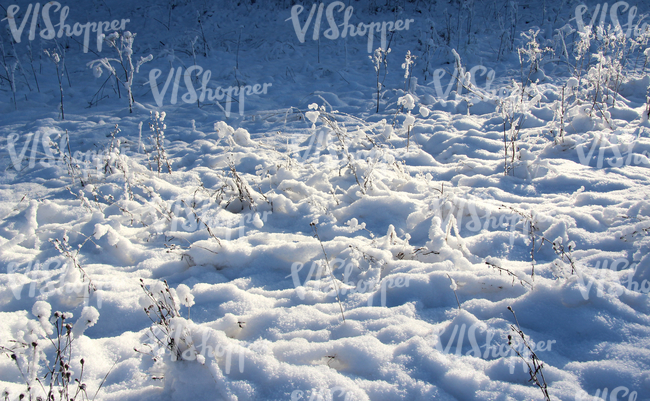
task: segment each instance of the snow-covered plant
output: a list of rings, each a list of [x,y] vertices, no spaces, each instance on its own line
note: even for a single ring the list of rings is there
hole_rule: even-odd
[[[499,259],[491,256],[484,259],[484,263],[488,266],[497,270],[500,274],[505,273],[513,279],[512,283],[513,287],[517,279],[521,285],[525,288],[527,284],[532,290],[533,285],[526,280],[520,277],[515,273],[508,269],[509,268],[502,267],[502,261]]]
[[[349,149],[350,143],[350,136],[346,127],[339,124],[333,113],[328,113],[325,107],[313,103],[308,106],[310,110],[304,114],[312,123],[312,129],[315,129],[315,124],[319,119],[323,124],[328,133],[323,135],[327,137],[333,133],[336,138],[336,150],[341,156],[339,167],[339,175],[344,168],[350,170],[354,176],[356,181],[359,186],[362,193],[365,194],[366,190],[363,183],[364,177],[359,175],[360,165]],[[331,149],[329,153],[335,153]],[[370,143],[374,146],[374,141]],[[366,175],[366,180],[369,178]]]
[[[595,79],[601,79],[599,85],[601,100],[605,104],[611,97],[612,105],[615,105],[616,99],[620,85],[624,78],[623,72],[626,66],[628,57],[631,50],[628,46],[631,42],[627,38],[622,32],[617,34],[613,29],[602,30],[600,45],[598,52],[591,56],[597,61],[598,77]],[[593,82],[594,76],[589,76],[595,67],[591,67],[588,73],[590,84],[593,88]],[[594,97],[599,94],[597,89]],[[596,96],[593,100],[596,101]]]
[[[205,35],[205,31],[203,25],[202,16],[206,15],[207,14],[207,10],[203,10],[203,12],[199,12],[199,10],[196,10],[197,16],[197,21],[199,25],[203,44],[203,53],[204,57],[208,57],[210,48],[207,40]],[[191,45],[194,46],[194,43]]]
[[[326,113],[324,106],[321,109],[315,102],[308,105],[309,110],[304,113],[305,119],[312,123],[310,129],[311,133],[309,138],[309,142],[307,148],[301,156],[300,151],[298,138],[292,136],[292,142],[290,146],[291,154],[298,154],[298,158],[301,162],[314,161],[318,161],[321,151],[328,150],[334,158],[338,158],[336,151],[337,150],[330,146],[330,140],[332,139],[331,130],[328,126],[324,125],[317,128],[316,126],[322,111],[322,113]]]
[[[228,208],[234,202],[240,205],[239,211],[243,210],[246,205],[251,211],[255,204],[255,200],[250,193],[254,192],[246,180],[237,172],[234,160],[230,158],[228,160],[228,166],[236,192],[236,195],[227,202],[225,207]]]
[[[386,77],[387,71],[387,55],[390,53],[391,49],[389,48],[386,50],[380,47],[375,50],[373,55],[369,57],[374,67],[376,74],[376,87],[377,103],[376,112],[379,113],[379,104],[380,92],[383,87],[383,83]],[[384,73],[382,81],[380,81],[381,70],[382,64]]]
[[[79,245],[74,252],[69,240],[68,231],[64,231],[61,241],[57,238],[49,240],[55,247],[59,253],[65,257],[71,262],[73,267],[79,270],[82,274],[82,279],[83,283],[87,283],[88,297],[94,292],[98,289],[83,268],[79,260],[79,254],[81,249],[89,239],[92,243],[91,237],[94,233],[86,237],[84,241]]]
[[[566,24],[560,28],[555,30],[556,33],[553,36],[553,47],[552,52],[561,60],[565,61],[568,65],[572,65],[571,63],[572,57],[569,53],[567,43],[567,39],[570,35],[575,33],[576,31],[570,24]]]
[[[36,301],[31,311],[38,321],[28,320],[23,328],[17,332],[11,346],[0,346],[0,351],[8,356],[15,364],[27,387],[26,391],[19,394],[16,400],[40,400],[45,399],[49,401],[62,400],[85,400],[89,399],[86,386],[83,382],[83,377],[85,361],[82,357],[78,364],[72,360],[72,347],[75,340],[81,337],[86,329],[94,325],[99,317],[99,312],[93,307],[88,306],[83,308],[80,316],[74,324],[68,323],[73,316],[71,313],[55,312],[53,323],[51,319],[51,305],[45,301]],[[10,394],[6,391],[5,396],[6,401]],[[78,375],[75,369],[79,369]]]
[[[613,106],[616,95],[611,93],[613,88],[617,88],[617,82],[621,74],[621,64],[617,61],[613,60],[612,56],[606,56],[600,51],[592,56],[598,61],[595,65],[590,68],[585,76],[585,86],[587,98],[591,104],[587,114],[592,118],[596,117],[602,119],[609,127],[613,129],[610,113],[607,111],[608,105],[607,101],[611,96]]]
[[[579,36],[579,40],[575,46],[574,51],[575,65],[573,69],[573,74],[578,80],[580,85],[583,69],[587,68],[590,60],[588,56],[590,53],[591,41],[594,36],[590,26],[586,26],[583,30],[576,32]],[[584,64],[586,60],[587,65]]]
[[[571,274],[576,274],[577,272],[575,259],[572,255],[572,251],[574,250],[576,245],[575,242],[571,241],[568,244],[566,249],[563,243],[564,241],[562,237],[558,237],[552,242],[548,241],[547,239],[542,237],[542,245],[545,241],[550,242],[554,251],[560,258],[557,260],[555,265],[557,266],[566,262],[570,264],[571,270]]]
[[[33,76],[38,92],[40,93],[40,88],[36,74],[36,70],[34,66],[34,55],[32,49],[32,45],[31,43],[27,45],[28,51],[28,55],[30,62],[31,67]],[[12,46],[14,46],[14,55],[18,56],[17,55],[15,50],[15,46],[13,44],[13,40],[12,42]]]
[[[522,82],[525,86],[537,72],[540,71],[540,63],[544,57],[544,53],[551,51],[552,49],[547,47],[543,49],[537,41],[537,36],[540,32],[539,29],[531,29],[527,32],[522,32],[521,34],[527,41],[525,47],[517,49],[521,68]],[[527,60],[529,64],[529,68],[528,75],[524,81],[524,79],[522,55],[527,57]]]
[[[565,115],[567,110],[566,103],[566,93],[569,82],[567,84],[563,85],[561,91],[561,100],[558,104],[557,100],[554,104],[554,118],[553,122],[555,123],[557,131],[560,131],[555,137],[555,144],[562,143],[564,142],[564,131],[565,123],[564,125]],[[577,81],[574,77],[569,80],[572,85],[575,82],[577,85]]]
[[[529,381],[532,382],[541,390],[546,401],[550,401],[551,400],[549,395],[546,382],[542,370],[544,365],[537,356],[526,339],[525,335],[521,328],[515,313],[511,306],[508,306],[507,309],[512,312],[516,325],[510,325],[512,331],[516,333],[521,339],[528,352],[524,353],[529,355],[531,360],[530,363],[528,360],[517,348],[513,346],[513,339],[511,335],[508,335],[508,344],[523,361],[528,366],[530,378]]]
[[[165,111],[160,113],[156,111],[157,112],[151,112],[151,117],[150,128],[152,132],[150,139],[153,149],[153,159],[157,166],[157,171],[160,175],[164,164],[166,166],[170,175],[172,172],[171,163],[167,158],[167,157],[164,145],[165,138],[164,131],[166,128],[164,121],[166,115]]]
[[[647,61],[650,51],[646,47],[650,39],[650,28],[633,37],[629,37],[617,27],[609,27],[588,25],[576,32],[567,25],[557,31],[555,36],[556,53],[559,49],[560,59],[564,59],[570,67],[573,78],[567,82],[566,89],[563,93],[563,98],[574,94],[577,106],[586,100],[591,106],[581,111],[591,118],[597,118],[603,121],[607,127],[613,128],[613,121],[607,109],[611,106],[615,106],[621,84],[625,82],[628,74],[635,73],[641,56]],[[578,39],[572,45],[572,57],[569,57],[569,52],[565,38],[572,34],[577,35]],[[560,115],[567,111],[567,107],[556,108],[556,121]],[[633,54],[637,52],[635,61],[631,62]],[[558,127],[562,137],[562,127]],[[562,109],[562,113],[557,112]]]
[[[119,58],[102,58],[91,61],[87,64],[93,71],[93,73],[97,79],[102,75],[102,67],[106,68],[115,78],[118,82],[122,83],[127,90],[129,101],[129,110],[132,114],[132,108],[134,101],[132,90],[133,82],[135,74],[139,73],[139,69],[141,65],[153,59],[151,54],[146,57],[141,57],[135,66],[132,59],[133,53],[133,44],[136,34],[126,30],[121,37],[118,32],[114,32],[107,36],[104,36],[104,40],[108,45],[116,50]],[[116,66],[121,68],[123,73],[122,77],[116,70]],[[115,67],[113,63],[117,64]]]
[[[57,142],[50,140],[49,146],[50,145],[54,147],[54,151],[59,157],[59,158],[67,168],[68,175],[71,177],[73,186],[75,183],[75,179],[79,178],[81,187],[85,186],[85,182],[82,175],[80,171],[80,166],[78,161],[74,157],[71,150],[68,132],[67,129],[65,133],[66,138],[67,150],[67,154],[65,149],[62,150]],[[61,134],[57,134],[57,138],[58,140]]]
[[[114,130],[110,132],[111,138],[105,157],[103,161],[103,170],[104,174],[110,174],[114,173],[114,168],[118,168],[119,159],[118,158],[120,151],[120,140],[115,137],[120,131],[117,123]]]
[[[495,74],[494,70],[488,70],[482,66],[478,66],[469,71],[463,65],[459,54],[453,48],[451,51],[455,61],[455,68],[452,76],[452,80],[447,88],[446,94],[450,92],[454,79],[456,82],[456,92],[467,104],[467,114],[469,115],[470,107],[475,100],[484,100],[493,97],[494,93],[491,92],[489,88],[494,79]],[[472,78],[473,71],[482,70],[483,75],[487,74],[486,79],[486,89],[478,88]],[[439,82],[435,80],[436,92],[443,93]],[[464,88],[468,94],[462,95]],[[443,75],[438,75],[438,80]]]
[[[535,83],[526,88],[513,80],[509,95],[497,99],[498,108],[501,113],[503,120],[504,160],[504,174],[506,175],[513,170],[516,155],[518,148],[517,143],[522,125],[530,108],[541,100],[541,95]]]
[[[564,142],[564,137],[566,114],[569,107],[569,99],[572,95],[575,97],[578,87],[578,80],[574,77],[570,77],[562,87],[561,92],[561,98],[559,102],[557,101],[554,102],[554,114],[553,123],[555,127],[554,132],[555,137],[554,141],[556,145]]]
[[[64,68],[64,62],[59,53],[55,50],[49,51],[45,49],[44,52],[48,57],[54,64],[56,68],[56,72],[57,80],[59,85],[60,93],[60,108],[61,112],[62,120],[64,120],[64,110],[63,97],[62,76]]]
[[[130,179],[128,160],[126,156],[121,153],[121,149],[122,139],[115,136],[121,131],[116,123],[114,130],[112,130],[110,134],[111,140],[106,151],[102,156],[102,165],[104,174],[112,174],[117,171],[122,172],[124,179],[124,193],[127,200],[132,200],[134,197]]]
[[[404,126],[407,131],[407,153],[409,149],[410,139],[410,128],[414,125],[415,121],[415,117],[411,114],[411,110],[415,107],[415,100],[410,94],[406,94],[406,95],[398,99],[398,104],[404,107],[408,110],[404,122]]]
[[[193,302],[193,296],[190,303],[190,300],[187,293],[181,288],[181,292],[186,296],[185,299],[180,299],[176,291],[168,286],[166,280],[162,283],[156,282],[150,286],[145,285],[144,280],[141,279],[141,287],[146,295],[141,297],[139,303],[153,324],[149,329],[151,337],[158,346],[171,352],[172,361],[182,359],[182,353],[190,346],[188,339],[192,337],[182,323],[183,320],[180,314],[180,305],[182,301],[185,306]]]
[[[455,49],[452,49],[452,53],[454,57],[455,61],[455,68],[457,72],[456,78],[457,80],[457,92],[460,94],[463,88],[468,88],[469,85],[471,85],[471,75],[464,67],[461,60],[460,56]]]
[[[219,238],[215,235],[207,221],[206,221],[200,216],[196,213],[194,206],[189,205],[183,201],[181,201],[185,206],[189,207],[191,211],[194,216],[196,223],[203,224],[211,238],[215,239],[217,243],[221,246],[221,242]],[[181,259],[182,261],[183,257],[187,257],[191,261],[192,259],[190,255],[186,254],[181,254]]]
[[[405,62],[400,66],[406,71],[404,76],[405,80],[405,88],[409,93],[411,90],[411,86],[412,66],[415,62],[416,56],[411,54],[409,49],[405,57]]]

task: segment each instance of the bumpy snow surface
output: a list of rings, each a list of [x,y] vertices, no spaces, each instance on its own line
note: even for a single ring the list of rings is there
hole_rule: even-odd
[[[47,3],[2,1],[0,105],[0,385],[3,401],[41,397],[116,400],[650,400],[650,217],[649,30],[641,14],[650,12],[648,2],[506,1],[355,1],[294,4],[284,0],[64,1]]]

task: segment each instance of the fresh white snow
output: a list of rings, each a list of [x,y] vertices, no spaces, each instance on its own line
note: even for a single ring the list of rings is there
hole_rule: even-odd
[[[648,2],[504,1],[354,1],[293,4],[289,1],[77,1],[40,3],[23,1],[2,4],[0,79],[0,385],[3,399],[46,397],[54,371],[54,398],[108,400],[530,400],[560,400],[650,400],[650,99],[650,29],[641,15],[650,13]]]

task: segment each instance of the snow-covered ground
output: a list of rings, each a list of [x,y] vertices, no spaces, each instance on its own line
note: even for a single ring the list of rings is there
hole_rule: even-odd
[[[0,385],[4,399],[45,397],[108,400],[593,400],[650,400],[650,215],[649,32],[641,14],[650,13],[648,2],[506,1],[357,1],[293,4],[289,1],[77,1],[38,3],[3,1],[0,138]],[[106,36],[98,41],[97,23]]]

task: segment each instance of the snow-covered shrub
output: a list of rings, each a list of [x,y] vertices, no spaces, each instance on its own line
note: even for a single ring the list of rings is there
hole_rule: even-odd
[[[83,268],[79,259],[79,254],[81,249],[86,242],[90,240],[92,241],[90,236],[86,237],[82,244],[80,244],[74,252],[69,240],[69,236],[65,230],[60,241],[58,238],[50,239],[50,241],[61,255],[67,258],[72,264],[73,268],[77,269],[82,275],[82,282],[87,285],[88,296],[97,291],[97,287]]]
[[[522,75],[521,79],[524,86],[529,82],[533,82],[543,77],[543,72],[540,68],[540,64],[543,58],[545,53],[549,52],[553,49],[547,47],[543,49],[537,40],[537,36],[539,33],[539,29],[531,29],[527,32],[522,32],[521,36],[527,40],[524,47],[518,49],[519,60],[521,67]],[[528,76],[524,80],[523,73],[523,64],[522,55],[525,55],[529,64]]]
[[[225,207],[233,212],[242,211],[246,206],[251,210],[255,205],[255,200],[251,194],[255,192],[250,185],[242,175],[237,172],[234,160],[228,158],[228,167],[232,178],[231,187],[235,190],[235,194],[226,203]]]
[[[133,53],[133,44],[136,34],[126,30],[121,36],[118,32],[114,32],[107,36],[104,36],[104,41],[117,52],[119,58],[102,58],[91,61],[86,65],[93,70],[93,73],[97,79],[102,75],[102,67],[106,68],[115,78],[119,82],[127,89],[129,101],[129,110],[132,114],[132,108],[134,101],[132,90],[133,82],[135,74],[139,73],[139,69],[141,65],[153,59],[151,54],[146,57],[141,57],[135,66],[132,59]],[[123,70],[124,76],[119,75],[113,63],[117,63]]]
[[[407,153],[409,149],[410,139],[410,128],[414,125],[415,121],[415,117],[411,114],[411,110],[415,107],[415,101],[413,97],[409,94],[406,95],[398,99],[398,105],[405,107],[408,110],[404,122],[404,126],[407,131]]]
[[[121,150],[121,145],[125,140],[116,137],[120,130],[117,123],[114,128],[110,133],[110,141],[105,149],[96,159],[97,171],[106,175],[110,174],[121,173],[124,179],[123,192],[126,200],[133,200],[134,196],[133,189],[131,183],[131,176],[129,166],[129,159]],[[91,190],[96,201],[99,202],[99,195],[95,186],[91,185]],[[111,197],[102,196],[103,200],[111,202],[113,201],[112,195]]]
[[[373,188],[373,172],[377,164],[381,159],[391,164],[395,162],[394,158],[386,153],[378,141],[390,136],[393,127],[386,123],[385,118],[367,126],[363,120],[357,120],[362,123],[355,131],[349,131],[345,124],[339,123],[340,115],[334,110],[328,112],[325,107],[314,103],[309,106],[311,111],[304,114],[309,114],[308,120],[313,121],[313,130],[317,121],[322,122],[322,144],[338,162],[339,175],[348,170],[351,172],[360,188],[362,194]],[[381,133],[375,137],[371,137],[369,133],[376,129]],[[330,137],[333,138],[331,147],[328,142]]]
[[[416,56],[411,54],[410,49],[405,56],[405,61],[401,67],[406,71],[404,76],[405,80],[405,90],[411,93],[411,89],[412,66],[415,62]]]
[[[152,132],[150,139],[153,149],[153,159],[157,166],[157,171],[160,175],[164,164],[167,168],[170,175],[172,172],[171,163],[167,158],[164,143],[165,139],[164,132],[166,128],[164,121],[166,115],[165,111],[160,113],[156,111],[157,112],[151,112],[151,117],[150,128]]]
[[[75,159],[73,155],[71,150],[68,132],[66,129],[65,136],[65,142],[67,145],[67,154],[65,149],[61,149],[58,143],[54,141],[50,141],[50,145],[54,147],[54,150],[63,164],[66,166],[68,175],[72,178],[72,184],[75,185],[75,180],[78,178],[82,187],[85,186],[85,183],[83,175],[80,171],[80,165],[79,161]],[[62,137],[59,132],[56,139]],[[63,141],[60,142],[63,144]]]
[[[70,313],[54,312],[54,322],[51,321],[51,305],[44,301],[38,301],[33,305],[32,312],[38,321],[28,320],[22,328],[16,332],[10,346],[0,345],[0,352],[6,354],[15,364],[26,385],[26,391],[18,395],[17,400],[27,399],[32,400],[47,399],[48,401],[65,400],[89,399],[83,379],[85,361],[82,357],[78,363],[72,360],[72,349],[74,341],[80,338],[86,329],[93,326],[99,318],[99,312],[93,307],[88,306],[83,308],[80,316],[74,324],[68,322],[74,316]],[[5,401],[11,394],[5,393]]]
[[[194,302],[193,297],[187,286],[179,285],[182,298],[179,298],[177,291],[169,287],[166,281],[161,282],[156,282],[150,286],[145,285],[144,281],[141,278],[141,287],[145,294],[140,299],[140,305],[143,309],[153,324],[149,329],[157,346],[164,350],[170,350],[172,361],[182,359],[183,352],[191,346],[191,335],[185,326],[185,321],[180,314],[180,305],[191,306]]]
[[[446,73],[442,70],[436,70],[433,83],[435,86],[437,94],[442,94],[446,97],[451,91],[455,80],[456,92],[457,98],[467,103],[467,114],[469,115],[470,111],[470,107],[478,101],[484,101],[493,98],[495,94],[490,90],[490,86],[494,79],[495,74],[494,70],[488,70],[483,66],[476,66],[469,71],[466,68],[462,63],[461,56],[452,48],[451,52],[454,58],[455,64],[455,68],[450,82],[445,92],[443,92],[439,79]],[[474,77],[479,70],[483,75],[487,74],[486,79],[486,85],[485,89],[479,88],[476,84]],[[464,89],[467,93],[462,93]]]
[[[49,51],[45,49],[44,52],[48,57],[54,64],[56,68],[56,74],[60,92],[60,107],[62,120],[64,120],[63,90],[62,81],[62,75],[64,71],[65,67],[64,59],[61,56],[56,50]]]
[[[602,107],[608,103],[615,107],[620,87],[631,75],[635,75],[640,58],[644,60],[643,72],[649,53],[647,46],[650,39],[650,29],[642,32],[638,32],[637,36],[631,37],[613,27],[604,28],[603,26],[587,26],[577,32],[578,39],[573,45],[573,61],[569,56],[565,39],[569,35],[575,32],[571,28],[564,28],[557,31],[556,42],[561,44],[561,57],[564,56],[574,78],[578,80],[576,93],[580,99],[588,102],[592,105],[590,113],[590,117],[596,109],[603,118]]]
[[[369,57],[374,67],[376,74],[376,87],[377,103],[376,112],[379,113],[379,104],[380,92],[383,87],[383,83],[386,77],[387,71],[387,55],[390,53],[391,49],[384,49],[380,47],[375,50],[373,55]],[[382,80],[380,83],[380,72],[383,64],[384,70],[384,75]]]
[[[541,100],[541,94],[538,89],[536,84],[532,84],[527,88],[513,80],[511,89],[508,90],[509,93],[505,96],[498,98],[497,102],[499,110],[503,119],[504,162],[504,174],[508,175],[514,168],[515,159],[519,150],[517,143],[519,139],[519,133],[531,107],[536,104]]]

